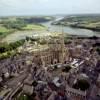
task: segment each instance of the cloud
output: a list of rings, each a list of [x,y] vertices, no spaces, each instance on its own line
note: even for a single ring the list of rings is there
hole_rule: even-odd
[[[89,13],[89,12],[91,13],[95,13],[99,12],[100,14],[100,0],[0,0],[0,15],[13,14],[30,14],[28,13],[33,14],[49,14],[64,13],[68,14],[71,13],[86,13],[84,12]]]

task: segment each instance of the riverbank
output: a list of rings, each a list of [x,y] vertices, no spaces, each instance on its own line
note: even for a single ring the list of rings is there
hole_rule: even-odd
[[[86,29],[98,32],[100,32],[100,28],[97,28],[95,27],[96,28],[90,27],[81,26],[77,25],[79,26],[75,25],[68,25],[71,27],[75,28]]]
[[[56,20],[52,20],[47,22],[43,22],[35,25],[36,24],[28,24],[27,26],[23,27],[24,29],[19,31],[15,31],[15,32],[11,34],[11,33],[6,36],[6,37],[2,39],[2,42],[10,42],[8,43],[13,42],[23,39],[25,39],[26,36],[41,36],[39,37],[47,35],[49,33],[53,33],[55,32],[62,33],[62,25],[53,25],[50,23],[56,22],[54,21],[63,18],[61,17],[62,18],[57,17],[57,18],[54,19]],[[71,26],[63,25],[63,31],[65,35],[73,35],[84,36],[88,37],[95,36],[100,37],[100,32],[98,31],[93,30],[95,31],[93,31],[87,28],[88,29],[84,28],[79,28]]]
[[[14,33],[18,31],[42,31],[47,29],[47,27],[42,25],[41,22],[47,22],[51,20],[53,18],[48,16],[44,17],[46,16],[42,17],[44,16],[38,17],[33,17],[29,16],[31,17],[12,17],[0,18],[0,40],[1,42],[2,38],[6,37],[6,36]]]
[[[78,15],[76,16],[71,17],[73,16],[71,16],[67,17],[67,16],[63,18],[60,20],[55,21],[51,24],[54,25],[58,25],[56,26],[61,25],[67,27],[69,27],[81,29],[86,29],[97,32],[100,32],[100,15],[92,16],[94,15],[88,16],[89,15],[84,16],[80,16]]]
[[[34,34],[38,32],[45,31],[47,30],[47,27],[44,26],[39,24],[40,25],[34,24],[29,24],[25,27],[22,28],[24,29],[18,30],[14,30],[10,31],[7,33],[8,32],[3,33],[0,37],[0,42],[9,42],[11,39],[13,41],[14,40],[16,41],[24,38],[21,38],[24,37],[32,35],[34,32]],[[20,37],[18,37],[19,35]],[[20,33],[22,34],[19,34]],[[15,34],[16,34],[16,35],[15,36]],[[6,41],[7,40],[9,41]]]
[[[61,24],[60,25],[52,24],[56,21],[49,21],[51,22],[43,23],[43,25],[49,28],[47,29],[51,32],[62,32],[62,29],[63,29],[64,34],[65,32],[65,36],[66,34],[69,35],[75,35],[88,37],[95,36],[100,37],[99,31],[93,31],[89,29],[81,28],[70,27],[69,25],[63,25],[63,28]],[[59,19],[59,18],[58,17],[58,19]]]
[[[100,28],[94,27],[87,27],[84,25],[85,26],[77,25],[66,24],[56,23],[52,23],[52,25],[62,26],[67,27],[75,28],[80,29],[86,29],[91,30],[96,32],[100,32]]]

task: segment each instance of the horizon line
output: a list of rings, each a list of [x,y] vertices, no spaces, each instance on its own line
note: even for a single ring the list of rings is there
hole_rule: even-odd
[[[31,16],[68,16],[71,15],[69,16],[74,15],[100,15],[100,13],[78,13],[74,14],[76,13],[72,14],[68,14],[64,13],[65,14],[19,14],[15,15],[17,14],[5,15],[0,15],[0,17],[18,17]]]

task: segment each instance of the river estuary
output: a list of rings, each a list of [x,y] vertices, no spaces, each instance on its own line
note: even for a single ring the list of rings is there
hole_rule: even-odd
[[[100,32],[96,32],[91,30],[85,29],[75,28],[67,27],[69,26],[64,27],[57,25],[52,25],[50,24],[54,21],[49,21],[51,22],[41,23],[41,24],[49,28],[47,29],[49,30],[38,32],[34,31],[36,32],[32,31],[19,31],[9,35],[3,39],[3,41],[8,42],[12,42],[16,41],[20,39],[23,39],[27,36],[33,36],[38,35],[42,36],[47,34],[48,32],[46,31],[53,32],[62,32],[62,29],[64,33],[67,34],[72,35],[87,36],[95,36],[93,35],[100,37]]]
[[[52,22],[46,22],[48,23],[43,23],[44,26],[47,26],[49,31],[52,32],[62,32],[62,29],[65,34],[74,35],[88,36],[95,36],[93,35],[100,37],[100,32],[96,32],[91,30],[86,29],[74,28],[66,26],[63,27],[59,25],[51,25]]]

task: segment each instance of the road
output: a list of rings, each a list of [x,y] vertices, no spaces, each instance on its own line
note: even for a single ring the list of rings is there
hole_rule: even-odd
[[[13,79],[8,81],[8,82],[5,83],[5,86],[6,84],[8,88],[11,88],[11,90],[8,95],[3,99],[6,100],[12,100],[12,96],[14,96],[17,91],[23,86],[23,81],[27,78],[28,74],[29,73],[25,71],[25,73],[24,71],[21,75],[20,73],[19,76],[15,78],[13,78]]]
[[[22,72],[24,73],[20,74],[16,77],[6,82],[5,85],[9,86],[7,87],[13,89],[14,88],[26,78],[28,74],[27,72]]]

